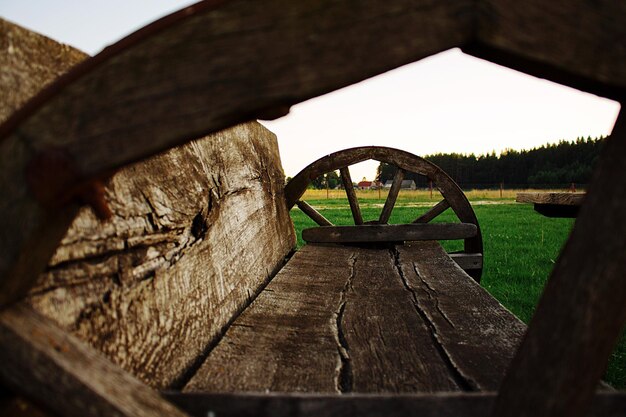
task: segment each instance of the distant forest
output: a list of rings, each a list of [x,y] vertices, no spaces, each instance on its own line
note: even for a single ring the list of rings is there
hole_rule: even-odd
[[[462,188],[491,188],[503,183],[506,188],[517,188],[524,187],[543,188],[555,186],[567,186],[572,183],[585,184],[589,181],[593,167],[605,141],[605,137],[593,139],[589,137],[570,142],[563,140],[556,144],[546,145],[529,150],[506,150],[498,156],[493,152],[487,155],[437,154],[423,157],[437,165],[451,176]],[[394,167],[381,163],[377,170],[377,180],[384,182],[393,178],[395,171]],[[428,187],[426,177],[407,173],[406,179],[414,179],[418,187]]]

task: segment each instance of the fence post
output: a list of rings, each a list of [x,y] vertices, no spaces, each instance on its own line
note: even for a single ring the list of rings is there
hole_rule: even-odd
[[[504,197],[503,196],[503,182],[501,182],[500,185],[500,198]]]
[[[433,183],[431,179],[429,182],[430,199],[432,200],[433,196]]]

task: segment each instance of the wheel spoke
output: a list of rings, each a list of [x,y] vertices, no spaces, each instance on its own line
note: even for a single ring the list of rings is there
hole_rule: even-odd
[[[354,221],[356,225],[363,225],[363,220],[358,201],[353,185],[348,166],[340,169],[341,178],[345,189],[350,206]]]
[[[428,223],[448,209],[450,205],[448,201],[444,199],[431,208],[425,213],[411,223]]]
[[[320,213],[311,206],[305,201],[300,200],[295,203],[301,211],[302,211],[310,218],[320,226],[333,226],[333,224]]]
[[[399,168],[396,173],[394,177],[392,185],[388,195],[384,206],[379,219],[379,224],[386,224],[390,217],[394,206],[404,178],[404,170]]]

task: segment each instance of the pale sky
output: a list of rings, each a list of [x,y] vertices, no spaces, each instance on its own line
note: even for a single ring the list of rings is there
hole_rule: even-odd
[[[526,149],[563,139],[572,140],[580,137],[609,135],[619,110],[618,103],[530,76],[464,54],[459,50],[453,49],[335,92],[294,106],[288,116],[272,122],[261,122],[278,135],[282,162],[286,175],[292,176],[317,158],[344,148],[367,145],[379,145],[395,147],[420,155],[442,152],[474,153],[499,152],[507,148]],[[195,2],[175,0],[27,0],[0,0],[0,16],[93,55],[105,47],[152,21]],[[353,179],[373,178],[377,164],[371,161],[351,169]]]

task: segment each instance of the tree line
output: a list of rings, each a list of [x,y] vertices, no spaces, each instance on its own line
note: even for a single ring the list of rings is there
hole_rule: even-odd
[[[488,188],[502,183],[510,187],[527,187],[540,188],[573,183],[578,184],[585,184],[589,181],[593,167],[605,141],[605,137],[595,138],[588,137],[570,141],[563,140],[555,144],[547,144],[537,148],[518,151],[509,148],[498,155],[494,152],[484,155],[450,153],[429,155],[424,158],[438,166],[454,179],[461,187],[478,188]],[[384,182],[393,178],[396,168],[384,163],[379,163],[376,180]],[[408,172],[405,178],[414,180],[419,188],[428,186],[427,178]]]

